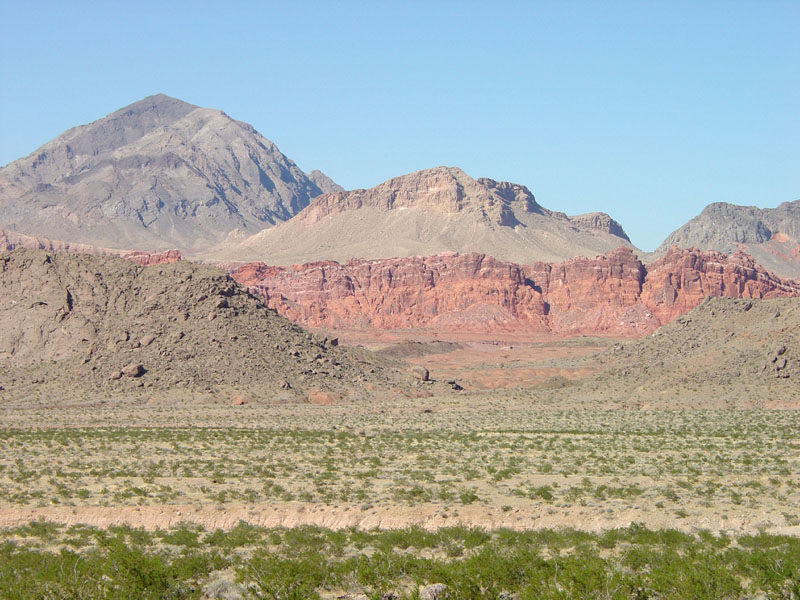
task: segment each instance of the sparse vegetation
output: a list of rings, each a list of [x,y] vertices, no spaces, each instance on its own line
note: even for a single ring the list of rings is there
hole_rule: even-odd
[[[487,410],[471,415],[468,424],[455,412],[412,419],[400,414],[346,414],[329,410],[324,421],[302,409],[282,416],[283,427],[274,428],[273,408],[250,408],[246,427],[236,422],[229,428],[209,410],[206,422],[193,427],[100,426],[43,428],[19,427],[0,430],[0,498],[6,506],[92,506],[284,503],[402,505],[512,507],[536,515],[551,508],[584,507],[601,513],[604,509],[648,511],[654,504],[666,513],[687,512],[683,518],[719,518],[725,511],[758,504],[762,518],[782,526],[797,522],[794,507],[800,504],[800,447],[796,438],[800,417],[795,411],[539,411]],[[126,413],[135,420],[137,413],[154,410],[129,408]],[[108,412],[110,422],[119,417]]]

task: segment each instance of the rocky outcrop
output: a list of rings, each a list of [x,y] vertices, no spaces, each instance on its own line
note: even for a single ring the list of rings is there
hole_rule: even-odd
[[[161,94],[143,99],[94,122],[71,129],[29,155],[0,168],[0,227],[31,235],[38,235],[89,245],[159,251],[170,247],[196,251],[221,242],[235,229],[250,235],[293,216],[323,191],[272,143],[249,125],[233,119],[220,110],[201,108]]]
[[[647,274],[642,293],[643,301],[662,323],[666,323],[696,307],[707,297],[717,297],[765,299],[783,296],[800,296],[800,280],[790,280],[780,278],[762,268],[747,254],[737,251],[729,255],[715,251],[683,250],[673,247],[661,258],[647,265]]]
[[[797,408],[800,373],[800,298],[773,298],[764,300],[709,297],[706,301],[658,330],[655,334],[630,343],[618,344],[598,357],[599,362],[606,365],[587,387],[570,390],[574,394],[591,399],[624,398],[629,405],[673,408],[688,400],[690,406]]]
[[[700,214],[669,235],[656,252],[662,252],[674,245],[681,247],[696,247],[732,253],[736,248],[736,244],[762,244],[777,235],[785,238],[800,239],[800,200],[792,202],[785,202],[774,208],[761,208],[753,206],[742,206],[721,202],[709,204]]]
[[[291,320],[309,325],[337,327],[370,327],[387,329],[429,327],[464,327],[481,330],[522,328],[547,331],[545,317],[547,310],[538,291],[526,283],[524,271],[519,265],[502,262],[482,254],[446,254],[433,256],[374,261],[352,260],[344,264],[327,261],[286,268],[258,264],[241,267],[232,273],[234,279],[249,286],[251,291],[265,298],[270,306]]]
[[[24,248],[45,250],[51,252],[75,252],[92,254],[112,252],[110,250],[83,244],[75,244],[68,242],[48,239],[43,237],[24,235],[14,231],[0,229],[0,251]]]
[[[331,193],[344,191],[344,188],[333,181],[333,180],[320,170],[312,170],[307,174],[309,179],[314,182],[323,193]]]
[[[268,266],[262,263],[245,264],[232,272],[232,277],[266,299],[268,305],[293,321],[312,326],[335,328],[429,328],[443,330],[552,332],[558,334],[602,334],[640,337],[698,305],[705,297],[765,298],[800,295],[800,281],[783,280],[760,268],[748,255],[673,249],[655,262],[645,266],[628,248],[619,248],[600,257],[575,259],[553,264],[541,262],[523,266],[498,260],[482,254],[451,254],[370,261],[352,260],[342,264],[330,260],[289,267]]]
[[[556,261],[577,256],[594,256],[630,243],[620,225],[604,213],[571,216],[541,207],[526,186],[483,178],[474,179],[458,168],[441,166],[393,178],[375,187],[325,194],[318,197],[292,219],[273,228],[262,231],[243,241],[218,248],[206,255],[210,258],[232,260],[257,260],[267,256],[272,264],[287,265],[324,260],[346,261],[352,258],[373,259],[432,255],[453,251],[463,253],[477,252],[520,264],[537,260]]]

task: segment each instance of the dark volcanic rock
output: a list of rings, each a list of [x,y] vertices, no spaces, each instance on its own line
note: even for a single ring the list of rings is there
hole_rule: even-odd
[[[711,203],[697,216],[669,235],[657,250],[656,254],[664,253],[672,246],[729,253],[739,250],[747,251],[762,266],[784,277],[800,277],[800,200],[782,203],[777,208],[760,208],[753,206],[741,206],[725,203]]]

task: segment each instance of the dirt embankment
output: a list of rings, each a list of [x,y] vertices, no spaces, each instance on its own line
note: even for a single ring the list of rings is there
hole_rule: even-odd
[[[800,535],[800,526],[777,526],[748,511],[723,519],[711,514],[676,520],[668,511],[627,509],[619,511],[577,506],[556,509],[541,505],[507,511],[490,506],[466,506],[448,510],[440,506],[430,505],[413,507],[387,506],[365,509],[355,505],[317,505],[291,502],[265,505],[228,504],[223,507],[186,505],[103,507],[61,507],[4,509],[0,514],[0,527],[16,527],[41,519],[65,525],[84,524],[103,528],[122,524],[149,529],[170,529],[187,522],[201,525],[207,529],[231,529],[241,521],[264,527],[293,527],[312,525],[336,530],[350,528],[366,530],[379,529],[399,529],[416,526],[431,530],[456,526],[478,527],[490,530],[500,528],[530,530],[571,527],[585,531],[598,532],[629,526],[633,523],[642,523],[651,528],[673,528],[689,531],[703,530],[748,533],[763,531],[784,535]]]

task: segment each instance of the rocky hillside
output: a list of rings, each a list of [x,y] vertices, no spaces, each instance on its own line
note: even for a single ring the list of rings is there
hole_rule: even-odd
[[[571,217],[541,207],[527,188],[518,184],[471,178],[458,168],[439,167],[391,179],[373,188],[326,194],[315,199],[293,219],[274,228],[260,232],[238,245],[222,249],[215,256],[235,260],[266,260],[273,264],[289,265],[318,260],[344,261],[353,258],[371,259],[430,255],[450,251],[483,253],[499,259],[525,263],[537,260],[556,261],[577,256],[593,256],[630,243],[621,226],[607,215],[600,213]]]
[[[687,403],[698,408],[716,406],[800,407],[800,298],[784,298],[758,301],[745,299],[709,298],[691,311],[644,339],[618,346],[602,358],[609,370],[584,387],[589,396],[627,398],[639,402],[640,406],[678,406]]]
[[[655,253],[659,254],[665,252],[673,245],[682,248],[695,247],[704,250],[715,250],[728,253],[738,250],[746,251],[762,266],[784,277],[800,277],[800,200],[784,203],[775,208],[764,209],[752,206],[741,206],[725,203],[710,204],[696,217],[668,236]]]
[[[248,235],[291,217],[323,191],[288,158],[249,125],[235,120],[219,110],[201,108],[161,94],[134,103],[95,122],[71,129],[27,156],[0,169],[0,227],[21,233],[88,245],[145,250],[176,248],[194,251],[222,241],[232,230]],[[321,173],[314,177],[331,190],[331,182]]]
[[[554,264],[540,262],[524,265],[500,261],[483,254],[453,254],[368,261],[355,259],[342,264],[330,261],[287,267],[268,266],[262,263],[245,264],[232,272],[232,277],[266,299],[267,304],[290,319],[306,325],[333,328],[432,328],[437,330],[543,332],[562,334],[606,334],[618,336],[639,336],[652,331],[701,303],[706,297],[765,298],[800,295],[800,281],[783,280],[762,269],[747,255],[672,249],[659,260],[645,266],[629,249],[621,248],[591,259],[580,258]]]
[[[264,399],[303,399],[313,389],[340,391],[369,382],[381,387],[399,381],[393,370],[365,351],[341,348],[333,342],[315,338],[269,309],[220,270],[181,261],[147,267],[117,257],[24,250],[0,253],[0,395],[4,398],[116,398],[139,394],[240,392]]]

